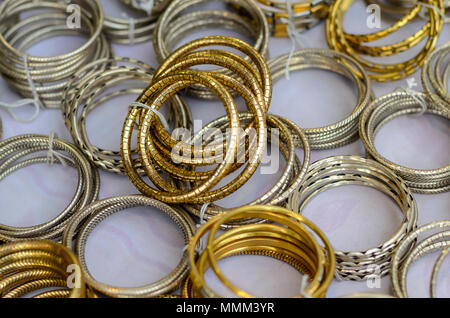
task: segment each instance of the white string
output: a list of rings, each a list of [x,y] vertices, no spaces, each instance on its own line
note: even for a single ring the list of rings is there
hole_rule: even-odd
[[[420,116],[424,114],[427,110],[427,102],[424,97],[423,94],[413,89],[413,87],[417,87],[417,81],[416,83],[415,78],[412,78],[407,80],[408,86],[407,88],[400,86],[395,89],[399,90],[398,89],[402,90],[414,99],[421,107],[422,108],[420,112],[415,115]]]
[[[335,276],[336,280],[340,281],[344,281],[343,280],[337,268],[335,270]]]
[[[156,115],[158,116],[161,122],[166,130],[170,130],[170,127],[167,121],[162,113],[155,109],[145,104],[138,102],[134,102],[130,104],[130,107],[139,107],[148,109]]]
[[[130,18],[129,21],[129,36],[130,44],[133,45],[134,45],[135,40],[134,36],[135,30],[135,22],[134,18]]]
[[[301,284],[300,295],[304,297],[305,298],[312,298],[312,296],[305,290],[307,286],[308,281],[308,277],[307,275],[303,275],[301,282]]]
[[[416,3],[424,7],[432,9],[438,12],[440,15],[444,23],[450,23],[450,17],[446,17],[444,13],[437,7],[431,4],[426,3],[419,1]],[[419,14],[423,19],[426,19],[425,15],[425,11],[420,11]]]
[[[199,224],[196,225],[198,229],[201,226],[206,223],[206,220],[204,218],[205,214],[210,203],[206,203],[201,207],[199,215]]]
[[[54,138],[58,138],[57,133],[53,131],[52,131],[49,136],[49,143],[47,155],[48,163],[52,165],[54,164],[55,158],[65,167],[67,166],[66,160],[68,161],[73,162],[71,157],[65,155],[58,152],[54,150],[53,146],[54,142]]]
[[[26,73],[28,83],[32,93],[33,98],[27,98],[19,100],[18,101],[9,103],[5,102],[0,102],[0,106],[6,109],[10,114],[13,118],[15,120],[22,123],[28,123],[34,121],[38,117],[42,103],[39,98],[37,91],[33,82],[31,76],[28,63],[28,56],[27,53],[24,57],[24,69]],[[22,118],[16,115],[12,110],[12,109],[21,107],[29,104],[33,104],[35,108],[35,111],[31,118],[27,119]]]
[[[306,36],[302,35],[295,27],[293,11],[292,6],[292,0],[286,0],[286,6],[288,14],[288,19],[282,18],[281,19],[282,22],[287,24],[287,29],[288,35],[292,43],[292,47],[287,61],[285,69],[285,73],[286,79],[290,79],[289,67],[298,43],[300,48],[305,47],[309,47],[310,43]],[[312,19],[305,19],[304,22],[307,23],[314,22]]]
[[[136,8],[144,10],[147,14],[147,15],[151,15],[153,8],[154,4],[154,0],[131,0],[132,6]]]

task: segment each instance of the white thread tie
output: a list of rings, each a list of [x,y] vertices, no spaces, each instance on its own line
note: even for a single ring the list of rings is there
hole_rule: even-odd
[[[204,218],[205,214],[210,203],[206,203],[201,207],[199,215],[199,223],[196,225],[198,229],[200,227],[207,222],[206,221]]]
[[[65,155],[58,152],[54,150],[53,144],[54,142],[54,138],[58,138],[56,132],[52,131],[49,136],[49,145],[47,155],[48,163],[52,165],[54,164],[55,158],[65,167],[67,165],[66,161],[73,162],[71,157]]]
[[[130,104],[130,107],[138,107],[147,109],[154,113],[156,115],[157,115],[163,125],[165,129],[169,131],[170,129],[170,127],[167,121],[162,113],[152,107],[142,103],[138,102],[134,102]]]
[[[151,15],[153,8],[154,4],[154,0],[131,0],[132,6],[136,8],[144,10],[147,14],[147,15]]]
[[[34,84],[32,80],[28,64],[28,55],[24,55],[24,69],[26,73],[28,83],[32,93],[33,98],[27,98],[19,100],[18,101],[9,103],[5,102],[0,102],[0,106],[6,109],[16,122],[27,123],[34,121],[38,117],[42,104]],[[35,111],[31,118],[27,119],[22,118],[16,115],[12,110],[30,104],[34,105]]]

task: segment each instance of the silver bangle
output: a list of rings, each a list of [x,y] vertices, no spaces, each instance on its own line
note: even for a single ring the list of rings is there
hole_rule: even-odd
[[[435,287],[437,274],[444,257],[448,254],[448,250],[450,246],[450,221],[437,221],[425,225],[418,228],[407,236],[398,246],[392,258],[391,269],[391,278],[392,288],[396,297],[404,298],[408,298],[406,279],[410,265],[420,257],[431,252],[444,249],[445,253],[441,254],[433,268],[432,278],[430,282],[430,293],[432,297],[436,297]],[[409,248],[417,242],[418,237],[424,233],[430,231],[434,233],[423,239],[420,243],[416,244],[413,249]],[[436,233],[436,230],[440,231]]]
[[[437,169],[424,170],[405,167],[392,162],[379,154],[374,145],[374,138],[379,129],[387,122],[399,116],[424,112],[440,116],[450,121],[450,113],[448,109],[431,101],[428,95],[417,93],[425,102],[426,109],[421,108],[424,107],[419,104],[416,96],[412,96],[406,92],[394,92],[389,94],[382,96],[373,101],[363,112],[360,118],[359,131],[361,139],[369,155],[379,162],[393,171],[404,180],[408,187],[414,192],[428,194],[445,192],[450,190],[450,165]]]
[[[186,251],[175,269],[168,275],[164,278],[154,283],[135,288],[124,288],[116,287],[101,283],[95,280],[90,273],[87,266],[85,258],[85,248],[88,237],[94,228],[107,217],[115,213],[124,209],[140,206],[154,207],[160,210],[169,216],[179,228],[184,237],[185,246],[188,244],[195,231],[195,226],[188,214],[180,210],[177,210],[163,203],[141,195],[129,195],[114,197],[95,202],[76,213],[72,219],[71,223],[66,227],[63,238],[63,243],[66,247],[71,248],[74,240],[77,228],[81,227],[80,231],[76,239],[75,247],[75,251],[80,261],[81,271],[87,285],[92,290],[94,294],[100,294],[112,297],[155,297],[169,292],[176,289],[189,273],[188,260]]]
[[[12,0],[5,0],[0,5],[0,71],[4,78],[14,90],[24,97],[33,97],[36,92],[44,107],[59,109],[62,91],[68,77],[89,61],[112,56],[112,50],[102,31],[103,19],[103,12],[97,0],[81,0],[76,3],[80,8],[80,27],[75,26],[72,28],[67,25],[69,15],[66,11],[68,4],[58,0],[39,1],[25,0],[20,1]],[[78,48],[71,52],[55,56],[43,57],[28,55],[24,53],[26,49],[35,44],[50,37],[61,35],[73,35],[89,35],[88,41]],[[18,17],[31,11],[35,14],[19,19]],[[30,86],[28,76],[35,85],[35,93]]]
[[[85,66],[73,75],[64,89],[62,101],[62,111],[65,124],[76,144],[93,164],[103,169],[114,173],[125,174],[124,168],[120,154],[120,150],[110,150],[100,148],[91,144],[86,129],[86,118],[92,110],[115,97],[128,94],[139,96],[144,88],[151,82],[154,72],[153,68],[140,61],[130,58],[116,57],[112,59],[100,59]],[[190,109],[181,97],[177,95],[169,100],[170,108],[169,121],[173,121],[175,128],[191,129],[192,119]],[[115,90],[110,93],[104,94],[107,89],[128,81],[133,81],[134,86],[136,81],[144,82],[140,87],[129,87]],[[134,163],[140,173],[144,173],[137,158]]]
[[[62,157],[54,161],[56,163],[66,164],[78,170],[78,179],[77,188],[73,197],[70,202],[66,207],[58,216],[51,220],[42,224],[28,227],[17,227],[0,225],[0,241],[13,241],[29,239],[49,239],[59,241],[65,228],[74,215],[77,210],[81,209],[97,199],[99,191],[100,181],[98,172],[75,146],[61,139],[54,138],[51,146],[49,136],[31,134],[16,136],[0,142],[0,180],[2,180],[12,173],[22,168],[35,164],[49,163],[52,160],[47,156],[42,156],[42,152],[47,151],[52,147],[52,151],[69,155],[71,160],[68,160],[69,157]]]
[[[342,146],[352,142],[358,139],[358,122],[360,114],[370,101],[373,95],[369,78],[362,66],[352,58],[344,54],[335,51],[324,49],[303,49],[295,52],[291,59],[289,53],[272,59],[268,62],[274,82],[283,77],[288,66],[289,71],[295,71],[314,68],[331,71],[346,77],[353,81],[357,87],[358,91],[358,101],[352,112],[349,116],[342,120],[333,124],[322,127],[303,129],[309,140],[311,149],[328,149]],[[286,65],[290,59],[290,65]]]
[[[336,274],[339,279],[346,280],[366,280],[374,276],[381,277],[389,273],[390,267],[390,260],[395,249],[401,240],[417,227],[417,208],[416,203],[409,190],[402,180],[390,170],[375,161],[355,156],[336,156],[319,160],[311,165],[307,174],[305,183],[295,192],[290,196],[287,207],[292,210],[301,213],[312,198],[329,189],[340,186],[351,184],[368,186],[379,190],[395,201],[399,206],[404,216],[403,222],[395,234],[387,241],[373,248],[363,251],[344,252],[335,250],[336,258]]]

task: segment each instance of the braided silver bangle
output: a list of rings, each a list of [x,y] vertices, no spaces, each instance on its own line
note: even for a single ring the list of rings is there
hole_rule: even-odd
[[[344,54],[335,51],[324,49],[303,49],[295,52],[291,59],[289,53],[272,59],[268,62],[274,83],[285,75],[287,64],[290,60],[289,71],[294,71],[314,68],[331,71],[346,77],[353,81],[357,87],[358,91],[358,98],[357,103],[352,112],[349,116],[342,120],[333,124],[322,127],[303,129],[309,140],[311,149],[328,149],[342,146],[352,142],[358,139],[358,122],[360,114],[368,104],[372,98],[372,93],[370,81],[367,74],[360,64],[350,57]]]
[[[291,193],[297,189],[304,180],[310,161],[310,150],[307,138],[301,129],[294,123],[285,118],[271,114],[267,114],[267,122],[271,138],[267,140],[271,142],[277,142],[281,153],[285,157],[286,165],[281,176],[274,186],[263,195],[249,203],[241,204],[240,207],[246,205],[283,205]],[[196,216],[202,218],[201,222],[208,220],[218,214],[226,212],[239,207],[225,208],[212,203],[204,211],[204,215],[201,215],[202,205],[182,205],[187,211]],[[224,116],[213,121],[196,134],[193,139],[194,143],[211,128],[225,129],[228,125],[228,117]],[[304,156],[301,163],[295,152],[294,135],[302,144],[304,151]],[[256,220],[240,220],[238,223],[232,222],[223,225],[222,228],[230,228],[246,224],[260,222]],[[253,120],[253,115],[249,113],[240,113],[240,120],[245,123]],[[272,130],[279,131],[279,136],[272,134]],[[209,141],[205,140],[206,144]]]
[[[420,113],[424,111],[428,113],[440,116],[450,121],[450,114],[449,109],[442,106],[431,101],[428,95],[417,93],[427,104],[427,108],[425,111],[418,101],[416,96],[412,96],[406,92],[394,92],[378,98],[371,103],[363,112],[360,118],[360,137],[369,155],[382,164],[392,170],[404,180],[407,185],[414,192],[428,194],[445,192],[450,190],[450,165],[437,169],[423,170],[404,167],[390,161],[378,153],[374,145],[374,138],[379,129],[387,122],[401,115]]]
[[[76,240],[75,251],[80,261],[82,274],[88,286],[93,292],[112,297],[155,297],[169,292],[177,288],[182,281],[186,278],[189,272],[187,253],[184,252],[182,258],[176,268],[166,277],[154,283],[140,287],[134,288],[123,288],[111,286],[99,282],[94,279],[88,269],[85,258],[85,248],[88,237],[94,228],[107,217],[121,210],[139,206],[154,207],[160,210],[169,216],[179,228],[183,235],[185,244],[188,244],[195,231],[195,226],[188,214],[184,212],[171,207],[163,203],[141,195],[129,195],[114,197],[95,202],[81,210],[74,216],[70,224],[66,227],[63,238],[63,244],[71,249],[75,238],[76,230],[81,226],[80,232]]]
[[[13,137],[0,142],[0,181],[12,173],[22,168],[35,164],[49,163],[52,159],[47,156],[42,156],[42,152],[47,151],[52,147],[52,151],[63,152],[70,156],[71,160],[65,157],[58,158],[54,163],[62,163],[76,168],[78,172],[78,181],[76,190],[74,195],[70,202],[66,207],[58,216],[51,220],[42,224],[28,227],[17,227],[0,225],[0,241],[13,241],[29,239],[46,239],[59,240],[65,228],[77,210],[81,209],[97,199],[99,191],[100,180],[97,170],[93,167],[76,147],[68,142],[54,137],[52,145],[48,136],[31,134]]]
[[[93,164],[105,170],[115,173],[121,174],[125,173],[119,150],[108,150],[93,146],[89,139],[86,128],[86,119],[92,110],[118,96],[129,94],[139,95],[152,79],[155,70],[144,63],[134,59],[121,57],[116,57],[112,59],[100,59],[85,66],[72,76],[63,92],[62,109],[65,124],[76,144]],[[169,119],[174,122],[174,127],[190,129],[192,121],[190,110],[187,105],[180,96],[176,95],[170,101],[170,110]],[[120,88],[105,94],[106,90],[129,81],[133,83],[134,87]],[[135,164],[139,171],[143,173],[139,160],[135,159]],[[136,80],[144,83],[140,86],[136,84]]]
[[[403,222],[397,232],[387,241],[376,247],[363,251],[344,252],[335,250],[336,258],[337,277],[343,280],[362,280],[369,279],[375,275],[381,277],[389,273],[390,267],[390,260],[394,250],[402,239],[417,227],[417,208],[416,203],[409,190],[402,180],[390,170],[375,161],[355,156],[337,156],[323,159],[316,162],[311,165],[307,174],[305,183],[290,196],[287,207],[292,210],[301,213],[312,198],[324,191],[339,186],[351,184],[368,186],[379,190],[395,201],[399,206],[404,216]]]
[[[34,1],[30,0],[5,0],[0,5],[0,71],[4,78],[14,90],[24,97],[33,97],[37,94],[44,107],[53,108],[59,108],[62,91],[69,76],[89,61],[112,55],[112,49],[102,32],[103,18],[103,12],[97,0],[80,0],[76,2],[80,9],[80,26],[68,26],[70,14],[67,12],[68,4],[59,0]],[[55,56],[43,57],[28,55],[24,53],[26,49],[41,41],[54,36],[63,35],[80,35],[78,34],[90,36],[87,42],[71,52]],[[30,79],[37,87],[30,87]],[[34,14],[27,15],[30,12]]]
[[[448,91],[448,87],[450,72],[450,42],[447,42],[434,50],[427,59],[422,69],[421,78],[423,89],[429,95],[433,102],[441,105],[449,110],[450,108],[450,92]]]
[[[437,274],[440,267],[444,259],[449,254],[450,240],[450,221],[436,221],[420,227],[408,235],[398,246],[392,258],[391,267],[391,282],[395,297],[408,298],[406,279],[410,265],[420,257],[428,253],[439,250],[445,250],[438,258],[433,269],[430,284],[430,293],[431,297],[436,297],[436,292],[435,290]],[[415,243],[420,235],[430,231],[434,233],[425,238],[412,249],[407,251],[408,247]]]
[[[269,34],[268,25],[263,13],[257,4],[252,0],[173,0],[167,8],[161,15],[155,28],[153,39],[156,56],[161,63],[169,56],[170,52],[176,45],[178,40],[190,33],[195,32],[200,28],[222,27],[226,29],[232,29],[247,35],[251,35],[255,40],[253,47],[263,56],[267,56],[268,48]],[[229,10],[199,10],[191,12],[185,10],[192,10],[198,5],[212,2],[230,4],[237,4],[245,11],[248,16],[247,18],[240,16],[229,7]],[[187,93],[194,96],[206,99],[216,99],[217,97],[208,89],[200,85],[196,85],[187,89]],[[216,69],[230,75],[231,73],[223,69]],[[248,57],[244,58],[249,61]]]

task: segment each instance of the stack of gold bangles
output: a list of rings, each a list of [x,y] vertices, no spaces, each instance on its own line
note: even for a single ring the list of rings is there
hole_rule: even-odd
[[[157,70],[148,88],[144,90],[138,101],[143,106],[131,106],[123,127],[121,149],[122,159],[128,176],[139,191],[146,195],[168,203],[194,203],[201,204],[221,199],[239,189],[253,174],[261,161],[266,141],[266,113],[270,104],[272,88],[269,69],[261,55],[253,48],[243,41],[228,37],[214,36],[192,41],[174,52]],[[212,90],[224,104],[228,117],[228,134],[225,141],[219,142],[200,149],[188,140],[175,140],[162,125],[157,113],[153,109],[158,111],[167,99],[181,90],[195,84],[201,84]],[[133,128],[138,123],[137,139],[139,159],[147,176],[159,189],[155,189],[144,182],[133,162],[131,147]],[[245,126],[241,125],[236,105],[228,89],[243,97],[249,110],[253,116],[253,120]],[[211,64],[225,67],[235,75],[231,76],[218,72],[205,72],[188,68],[202,64]],[[243,165],[239,163],[238,158],[243,158],[246,164],[240,175],[226,185],[216,190],[212,190],[223,178]],[[215,45],[222,45],[236,49],[246,54],[251,60],[253,65],[237,55],[224,51],[208,49],[197,50]],[[195,172],[195,166],[205,166],[217,163],[217,169],[207,171]],[[174,185],[175,181],[192,184],[186,190]],[[157,167],[168,174],[172,180],[167,181],[159,174]],[[238,151],[241,143],[248,144],[244,153]],[[255,133],[248,138],[242,135],[252,130]]]
[[[336,0],[331,5],[326,24],[326,33],[329,46],[335,50],[343,52],[353,57],[365,67],[370,73],[370,77],[381,82],[398,80],[410,75],[415,72],[418,67],[422,66],[436,45],[439,34],[443,26],[443,20],[441,15],[444,11],[443,0],[423,0],[423,3],[434,7],[427,8],[428,13],[428,21],[423,27],[413,35],[402,41],[387,45],[369,46],[370,43],[384,38],[394,33],[411,21],[417,16],[422,7],[421,2],[417,2],[415,6],[401,19],[391,26],[381,31],[367,34],[354,34],[348,33],[343,30],[343,20],[345,12],[355,0]],[[375,57],[379,57],[395,55],[406,51],[420,43],[424,39],[425,44],[418,54],[406,61],[394,64],[382,64],[374,62],[370,59],[362,56]]]
[[[308,277],[310,282],[301,288],[300,293],[295,297],[324,297],[327,289],[333,278],[334,273],[335,259],[332,248],[326,237],[313,223],[299,215],[284,208],[273,206],[244,206],[230,211],[226,214],[218,215],[200,228],[190,242],[187,251],[191,268],[191,273],[182,290],[182,297],[220,297],[205,281],[204,274],[210,267],[225,286],[237,296],[242,297],[254,297],[254,296],[238,288],[225,277],[219,268],[217,262],[225,258],[237,255],[261,255],[271,257],[287,263]],[[259,224],[245,225],[232,229],[221,235],[216,236],[220,226],[233,220],[246,219],[253,218],[274,222],[274,224]],[[206,247],[197,258],[197,246],[208,232]],[[317,235],[319,242],[313,234]]]

